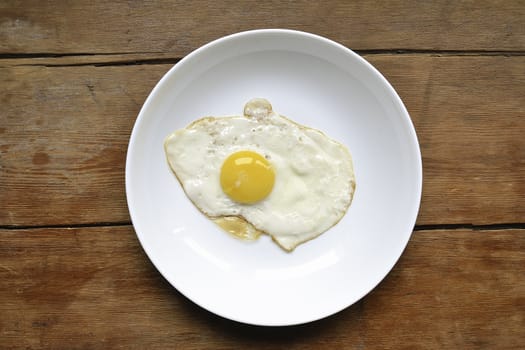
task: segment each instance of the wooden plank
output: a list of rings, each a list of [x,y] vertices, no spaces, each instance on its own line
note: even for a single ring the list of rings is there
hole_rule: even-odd
[[[124,190],[124,173],[127,145],[133,124],[143,102],[159,78],[170,68],[166,65],[156,66],[149,65],[128,67],[64,67],[51,69],[44,67],[23,67],[0,70],[3,83],[0,88],[4,106],[0,116],[0,203],[0,223],[5,224],[26,224],[30,225],[115,221],[129,221]]]
[[[415,232],[405,253],[393,271],[371,295],[363,301],[367,333],[377,348],[474,349],[519,349],[525,341],[525,334],[521,331],[525,325],[525,272],[523,268],[525,259],[525,230],[484,231],[480,230],[438,230]],[[386,310],[383,315],[379,310]]]
[[[482,224],[523,222],[525,215],[525,135],[525,57],[484,57],[408,56],[396,59],[386,55],[374,55],[365,57],[386,75],[405,103],[417,130],[423,158],[424,184],[420,214],[418,224],[464,223]]]
[[[172,65],[87,66],[45,67],[39,66],[17,66],[7,65],[0,69],[2,109],[0,115],[0,225],[47,225],[130,221],[125,201],[124,180],[125,155],[132,126],[143,102],[153,86]],[[398,91],[407,106],[416,127],[421,145],[424,164],[424,192],[418,224],[474,223],[483,224],[522,222],[525,215],[525,142],[525,102],[523,96],[525,57],[470,57],[419,55],[366,55],[367,59],[381,70]],[[52,58],[45,63],[54,64]]]
[[[176,55],[183,56],[204,43],[222,36],[240,31],[261,28],[287,28],[307,31],[326,36],[355,49],[480,50],[505,50],[516,51],[525,49],[525,7],[523,1],[488,0],[455,2],[445,1],[391,1],[378,3],[367,1],[343,1],[313,2],[304,0],[291,2],[275,1],[224,1],[220,2],[199,0],[190,2],[180,1],[153,1],[149,2],[117,1],[108,2],[101,0],[86,2],[41,1],[35,0],[22,2],[11,0],[0,2],[0,53],[119,53],[142,52],[171,52]]]
[[[472,231],[468,230],[415,232],[403,256],[385,280],[370,294],[353,306],[332,317],[306,325],[284,328],[262,328],[239,324],[217,317],[198,307],[174,290],[153,267],[143,252],[130,226],[61,229],[0,230],[0,338],[4,348],[59,349],[111,348],[156,349],[174,348],[194,349],[235,348],[278,349],[356,348],[495,349],[512,349],[521,347],[525,342],[525,230]]]

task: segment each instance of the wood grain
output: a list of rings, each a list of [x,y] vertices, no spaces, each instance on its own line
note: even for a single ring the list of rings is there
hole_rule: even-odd
[[[125,200],[124,179],[125,156],[130,133],[140,107],[153,86],[171,66],[167,64],[100,66],[93,65],[79,66],[59,66],[54,65],[56,60],[49,58],[34,65],[17,66],[14,59],[0,62],[0,99],[3,107],[0,114],[0,225],[63,225],[102,222],[129,222]],[[525,100],[523,96],[525,57],[477,56],[441,56],[417,54],[413,55],[365,55],[390,80],[404,101],[415,124],[422,150],[424,169],[424,190],[418,224],[430,225],[435,224],[471,223],[478,224],[521,223],[525,215],[525,117]]]
[[[2,0],[0,10],[0,349],[339,349],[523,349],[525,342],[525,145],[525,4],[524,0],[436,1],[240,1],[117,0],[69,1]],[[211,314],[181,295],[158,273],[144,253],[129,222],[124,185],[125,156],[130,133],[141,106],[154,85],[169,68],[194,49],[224,35],[257,28],[290,28],[323,35],[359,52],[385,75],[404,101],[417,130],[423,158],[424,187],[417,228],[399,262],[379,286],[360,301],[332,317],[305,325],[277,328],[242,325]]]
[[[191,1],[105,1],[101,0],[84,2],[44,1],[20,1],[10,0],[0,2],[0,53],[8,54],[49,53],[65,54],[70,53],[102,53],[170,52],[180,57],[207,42],[222,36],[240,31],[261,28],[287,28],[307,31],[326,36],[355,49],[366,50],[388,49],[437,50],[504,50],[517,51],[525,49],[525,7],[523,1],[488,0],[474,1],[383,1],[380,6],[371,1],[336,1],[314,2],[304,0],[291,2],[287,1]]]
[[[90,348],[163,349],[167,348],[208,349],[243,348],[272,349],[364,348],[487,349],[512,349],[521,347],[525,341],[525,271],[525,232],[521,230],[474,231],[470,230],[441,231],[419,231],[415,233],[401,259],[384,281],[370,294],[353,306],[332,317],[306,325],[280,328],[253,327],[229,321],[211,314],[192,303],[171,287],[152,266],[143,252],[130,226],[64,229],[0,230],[0,331],[1,347],[17,349],[86,349]]]
[[[525,57],[487,57],[407,56],[394,60],[388,55],[365,56],[374,65],[389,79],[402,98],[414,122],[419,139],[423,160],[424,183],[422,201],[418,224],[466,223],[482,224],[522,222],[525,217],[525,140],[525,101],[524,97],[525,75]]]
[[[82,67],[68,68],[24,67],[9,69],[0,69],[0,75],[4,83],[0,89],[4,107],[0,117],[0,202],[5,203],[0,210],[0,223],[5,224],[54,224],[117,221],[128,221],[124,187],[124,170],[127,145],[133,124],[143,102],[158,79],[170,67],[165,66],[103,67]]]

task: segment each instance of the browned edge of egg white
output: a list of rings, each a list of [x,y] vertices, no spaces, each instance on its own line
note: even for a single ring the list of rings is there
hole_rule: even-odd
[[[272,241],[276,243],[281,249],[288,253],[290,253],[298,246],[309,241],[313,240],[337,225],[346,214],[353,201],[356,188],[355,174],[352,155],[346,146],[338,141],[333,139],[320,130],[300,124],[285,116],[278,114],[281,117],[303,130],[313,130],[321,134],[328,139],[341,145],[350,158],[352,165],[352,169],[354,181],[350,181],[350,186],[352,189],[352,195],[343,215],[331,226],[317,235],[299,243],[289,249],[288,249],[283,246],[270,234],[256,227],[241,215],[231,216],[210,216],[205,212],[191,200],[190,201],[199,211],[218,226],[222,229],[221,230],[238,239],[245,240],[256,240],[261,234],[265,234],[271,237]],[[230,220],[237,225],[244,225],[253,228],[255,232],[253,238],[236,234],[225,228],[217,221],[222,219]],[[228,119],[237,118],[240,116],[234,115],[229,116],[216,117],[210,116],[203,117],[193,121],[183,129],[191,129],[196,125],[205,121],[210,122],[219,119]],[[189,200],[189,197],[180,179],[172,167],[167,156],[167,139],[178,130],[176,130],[168,135],[165,139],[163,146],[167,162],[172,172],[175,176],[186,196]],[[275,112],[269,101],[266,100],[270,106],[270,113]],[[242,117],[250,118],[251,117],[243,113]],[[243,110],[245,111],[246,106]]]

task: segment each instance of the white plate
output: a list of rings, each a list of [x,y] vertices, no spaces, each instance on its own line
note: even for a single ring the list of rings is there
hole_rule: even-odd
[[[176,64],[160,81],[147,99],[135,123],[128,148],[126,171],[126,191],[132,221],[142,246],[157,269],[176,289],[203,308],[229,319],[256,325],[292,325],[316,320],[333,314],[353,304],[373,289],[387,274],[398,260],[410,237],[419,207],[422,185],[421,157],[416,135],[408,113],[395,91],[382,75],[362,58],[340,44],[312,34],[287,30],[257,30],[227,36],[201,47]],[[348,146],[353,156],[357,185],[353,203],[344,218],[334,227],[319,237],[300,246],[293,253],[286,253],[265,236],[254,242],[238,240],[220,230],[191,204],[167,165],[162,142],[169,133],[203,116],[241,114],[245,102],[254,97],[265,97],[273,104],[274,110],[298,122],[321,130]]]

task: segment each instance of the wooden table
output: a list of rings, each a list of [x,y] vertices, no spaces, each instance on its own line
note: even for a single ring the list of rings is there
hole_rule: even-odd
[[[176,2],[154,1],[10,1],[0,3],[0,349],[163,349],[170,348],[201,349],[229,348],[360,349],[406,348],[417,349],[524,349],[525,343],[525,1],[295,1],[182,1]],[[129,219],[124,186],[125,156],[131,129],[145,97],[164,73],[192,50],[218,37],[243,30],[276,27],[303,30],[326,36],[360,53],[389,79],[407,106],[419,136],[424,166],[424,187],[420,213],[411,240],[399,262],[383,282],[361,301],[330,318],[300,326],[268,328],[239,324],[211,314],[186,299],[159,275],[141,248]]]

